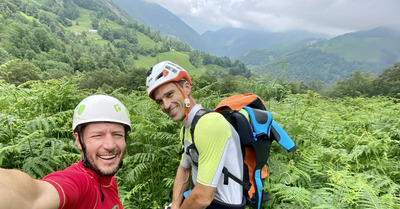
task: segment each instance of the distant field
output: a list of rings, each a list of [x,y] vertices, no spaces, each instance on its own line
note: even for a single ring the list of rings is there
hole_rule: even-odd
[[[72,21],[73,25],[71,27],[67,27],[66,30],[68,30],[72,32],[78,32],[82,33],[84,32],[87,34],[88,40],[99,40],[103,38],[101,36],[97,34],[93,34],[89,33],[89,29],[92,29],[90,18],[90,13],[93,11],[79,7],[79,17],[75,20]],[[79,25],[75,24],[78,23]]]
[[[189,60],[189,56],[186,54],[179,52],[171,51],[169,52],[161,53],[156,56],[158,57],[154,57],[144,56],[140,55],[138,60],[134,62],[136,67],[140,67],[149,68],[159,62],[168,60],[175,63],[175,59],[176,60],[178,64],[188,71],[191,76],[196,75],[201,75],[206,71],[205,67],[200,67],[196,69],[190,62]]]
[[[147,36],[140,32],[135,33],[137,34],[138,41],[139,45],[145,49],[151,49],[155,47],[156,45],[156,44],[154,41]],[[157,44],[157,45],[161,45],[162,44]]]
[[[154,57],[148,56],[144,56],[140,55],[138,60],[134,64],[138,67],[150,67],[159,62],[169,60],[167,61],[175,62],[175,59],[178,60],[178,64],[183,65],[181,66],[188,70],[194,68],[190,63],[188,59],[189,59],[188,55],[184,54],[180,52],[176,52],[170,51],[172,52],[167,52],[158,54],[158,56]]]

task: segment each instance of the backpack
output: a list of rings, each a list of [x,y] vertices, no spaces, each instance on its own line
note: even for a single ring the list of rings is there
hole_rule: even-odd
[[[224,184],[228,184],[228,179],[230,178],[243,186],[243,190],[246,200],[246,204],[254,207],[260,209],[263,202],[268,200],[268,196],[262,189],[264,185],[263,181],[268,175],[267,167],[272,141],[276,141],[289,152],[296,149],[296,145],[287,134],[272,118],[271,113],[267,111],[264,102],[259,96],[252,94],[244,94],[242,95],[235,95],[222,100],[213,111],[211,110],[202,109],[197,112],[192,122],[190,130],[192,138],[192,147],[197,151],[195,147],[194,130],[199,119],[204,115],[210,112],[220,112],[225,118],[235,129],[239,135],[243,158],[243,181],[233,175],[224,167],[222,172],[224,173]]]

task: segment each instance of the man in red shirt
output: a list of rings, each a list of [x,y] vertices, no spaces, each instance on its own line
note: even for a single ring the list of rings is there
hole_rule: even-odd
[[[122,164],[122,160],[126,144],[126,136],[131,127],[128,111],[122,103],[115,98],[104,95],[92,95],[81,101],[75,109],[73,120],[73,130],[76,143],[79,149],[82,150],[82,159],[77,163],[72,165],[64,170],[52,173],[39,180],[32,179],[28,174],[15,170],[0,169],[0,208],[21,208],[66,209],[123,209],[122,205],[118,195],[118,191],[116,181],[114,175],[118,170]]]

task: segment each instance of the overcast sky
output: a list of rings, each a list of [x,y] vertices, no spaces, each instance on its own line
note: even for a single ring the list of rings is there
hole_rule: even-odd
[[[217,30],[226,27],[231,27],[258,30],[276,31],[301,30],[324,33],[334,36],[353,31],[370,29],[381,26],[390,26],[400,29],[400,0],[145,0],[157,3],[170,11],[179,17],[187,24],[200,34],[208,30]]]

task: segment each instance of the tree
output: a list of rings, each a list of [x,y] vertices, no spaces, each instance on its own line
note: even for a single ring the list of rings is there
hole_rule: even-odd
[[[233,64],[234,66],[229,70],[229,74],[234,76],[239,75],[243,76],[247,78],[249,78],[251,75],[251,71],[246,67],[244,63],[240,62],[239,60],[235,60],[234,64]]]
[[[241,87],[235,76],[229,75],[225,77],[220,81],[219,81],[213,85],[212,86],[212,90],[219,92],[223,94],[240,93],[245,93],[241,91],[245,90],[242,88]]]
[[[1,75],[5,81],[6,81],[17,86],[28,81],[33,80],[39,80],[40,78],[39,74],[40,70],[40,69],[29,62],[18,59],[15,59],[10,61],[5,64],[1,65],[0,70]]]
[[[99,18],[98,20],[95,16],[91,16],[91,24],[93,28],[94,29],[98,29],[99,25]]]
[[[2,48],[0,48],[0,65],[6,62],[9,58],[10,57],[8,52]]]
[[[198,90],[208,86],[210,86],[218,81],[217,77],[214,75],[206,74],[204,74],[198,77],[194,76],[191,78],[193,85],[194,90]]]
[[[81,88],[88,89],[97,89],[105,85],[111,85],[112,83],[112,77],[113,77],[107,70],[101,69],[103,70],[98,70],[92,71],[88,73],[85,75],[85,79],[81,81]]]
[[[213,64],[212,63],[212,58],[210,54],[204,54],[203,57],[203,65]]]
[[[96,69],[96,65],[94,61],[89,57],[81,56],[77,62],[77,66],[78,70],[82,72],[86,71],[87,72],[92,71]]]
[[[200,51],[196,50],[191,50],[189,54],[189,60],[192,65],[196,67],[199,67],[201,63],[201,60]]]
[[[142,68],[131,68],[125,73],[121,73],[117,76],[113,76],[112,86],[116,89],[123,87],[125,89],[129,91],[133,90],[137,90],[144,91],[144,85],[146,81],[146,73],[148,69]]]
[[[39,47],[41,51],[43,51],[48,52],[51,48],[55,47],[55,42],[48,32],[43,28],[35,28],[33,31],[34,40],[35,42]]]
[[[362,74],[360,70],[358,70],[351,74],[349,78],[341,80],[336,83],[336,86],[326,92],[329,96],[338,97],[342,97],[347,96],[352,97],[367,96],[371,96],[372,94],[372,85],[373,79],[370,72]]]
[[[400,63],[395,63],[395,64],[391,66],[386,69],[379,75],[377,77],[373,82],[373,89],[375,89],[374,94],[377,95],[381,95],[388,96],[396,98],[400,98]]]

